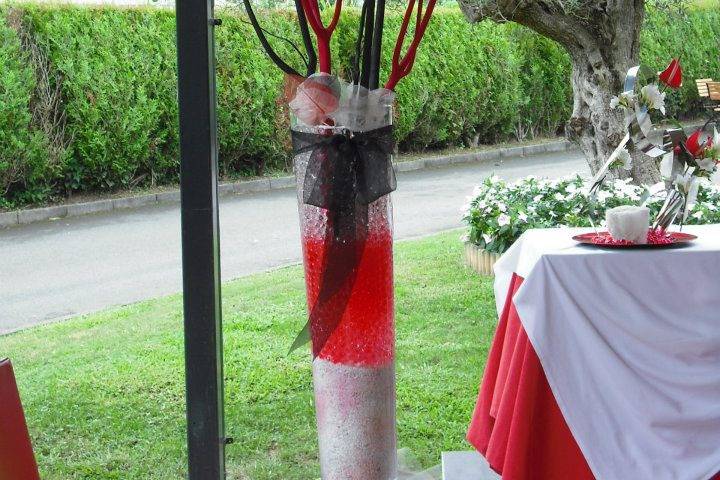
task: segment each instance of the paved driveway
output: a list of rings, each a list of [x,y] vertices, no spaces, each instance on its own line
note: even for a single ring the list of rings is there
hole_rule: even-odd
[[[33,325],[181,291],[179,205],[148,206],[136,210],[70,218],[0,230],[0,334]],[[399,174],[399,187],[394,195],[396,236],[400,239],[424,235],[461,226],[459,209],[475,185],[493,172],[507,179],[514,179],[531,174],[554,177],[577,172],[584,174],[588,171],[582,156],[574,151],[521,158],[508,158],[502,164],[490,163],[465,165],[403,173]],[[299,230],[294,189],[221,198],[221,217],[222,278],[226,280],[296,262],[300,259]]]

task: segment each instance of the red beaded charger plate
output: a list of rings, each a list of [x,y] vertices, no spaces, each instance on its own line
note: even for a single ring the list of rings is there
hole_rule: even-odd
[[[697,236],[691,234],[679,232],[668,232],[662,235],[651,232],[648,237],[648,243],[644,244],[637,244],[626,241],[618,241],[613,239],[608,231],[594,232],[577,235],[572,237],[577,242],[602,248],[625,249],[632,248],[636,249],[641,248],[670,248],[677,247],[697,239]]]

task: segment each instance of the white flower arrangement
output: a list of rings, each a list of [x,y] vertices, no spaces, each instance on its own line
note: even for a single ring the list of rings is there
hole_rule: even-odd
[[[641,103],[650,110],[658,110],[665,116],[665,101],[666,93],[660,91],[658,85],[653,83],[646,85],[641,88]]]
[[[666,112],[665,103],[666,93],[660,90],[659,85],[653,82],[642,87],[639,95],[629,92],[624,92],[617,96],[614,96],[610,101],[610,108],[614,109],[621,108],[625,110],[634,110],[637,105],[645,107],[649,110],[655,110],[660,111],[664,116]]]
[[[621,168],[627,171],[632,171],[632,158],[630,153],[626,148],[622,148],[617,155],[614,162],[612,163],[611,168]]]
[[[631,108],[634,104],[635,100],[634,94],[630,92],[624,92],[617,96],[613,97],[610,102],[610,106],[612,109],[616,109],[620,107],[627,109]]]
[[[526,230],[531,228],[590,227],[587,196],[591,182],[578,176],[555,180],[539,179],[533,175],[510,183],[496,178],[485,180],[480,186],[476,187],[464,213],[463,219],[468,228],[467,240],[491,252],[502,253]],[[687,185],[688,193],[697,188],[697,198],[686,224],[720,223],[720,187],[696,178]],[[595,215],[599,218],[604,218],[604,210],[623,205],[637,205],[647,189],[632,184],[630,180],[616,180],[608,183],[598,194],[598,201],[602,207]],[[664,197],[652,197],[645,205],[650,208],[651,219],[655,216],[662,206]]]

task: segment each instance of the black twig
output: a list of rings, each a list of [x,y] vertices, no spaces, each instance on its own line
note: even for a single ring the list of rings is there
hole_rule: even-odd
[[[273,49],[264,33],[267,33],[274,37],[283,38],[278,36],[265,31],[260,25],[255,15],[249,0],[243,0],[246,11],[250,22],[263,48],[275,65],[287,74],[301,76],[301,74],[281,59]],[[299,53],[301,51],[290,41],[284,38],[282,39],[289,42]],[[300,54],[303,58],[304,61],[306,59]],[[306,60],[306,66],[308,63]]]
[[[377,3],[375,16],[374,35],[372,41],[372,45],[370,67],[370,74],[369,89],[377,89],[379,86],[379,77],[381,58],[382,38],[384,27],[385,5],[385,0],[377,0]]]
[[[303,8],[302,7],[301,0],[295,0],[295,4],[300,30],[307,56],[306,67],[307,65],[307,75],[308,77],[316,72],[317,66],[317,56],[315,49],[309,30],[307,19]]]
[[[351,76],[354,84],[359,84],[360,80],[360,65],[362,50],[364,32],[367,13],[367,3],[364,2],[361,10],[360,19],[357,38],[355,44],[355,51],[353,60]]]
[[[366,10],[363,20],[364,25],[362,63],[362,70],[359,85],[368,88],[371,76],[371,62],[374,25],[375,9],[375,0],[365,0],[363,6]]]
[[[309,61],[301,51],[297,45],[289,39],[285,37],[275,34],[269,31],[262,27],[260,27],[264,34],[278,39],[283,41],[289,44],[298,54],[301,58],[304,64],[309,68]],[[241,22],[247,24],[252,25],[252,23],[246,20],[240,19]]]

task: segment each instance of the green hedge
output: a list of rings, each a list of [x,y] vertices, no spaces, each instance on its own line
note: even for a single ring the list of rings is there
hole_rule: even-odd
[[[7,16],[0,16],[0,208],[4,198],[14,198],[21,202],[41,201],[47,193],[46,182],[49,173],[44,154],[44,136],[33,127],[30,106],[35,80],[34,73],[28,64],[27,57],[23,52],[15,29],[11,28],[8,23],[11,18],[17,21],[17,17],[9,11]]]
[[[62,164],[60,186],[67,191],[86,190],[108,190],[140,183],[150,184],[174,180],[177,172],[177,113],[175,73],[175,54],[172,42],[174,31],[174,16],[166,10],[117,10],[111,9],[27,7],[25,11],[25,20],[38,45],[46,54],[54,69],[54,81],[62,84],[63,105],[66,116],[66,136],[70,140]]]
[[[695,9],[688,12],[688,19],[679,20],[671,15],[663,14],[648,15],[641,36],[641,61],[645,64],[664,68],[668,61],[669,51],[680,57],[684,75],[684,84],[679,94],[673,93],[667,96],[668,114],[672,116],[685,117],[699,111],[701,104],[697,94],[695,79],[710,77],[720,81],[720,8],[709,3],[707,8]]]
[[[178,174],[178,154],[174,15],[170,10],[146,8],[132,9],[46,5],[0,7],[0,161],[0,208],[83,191],[101,191],[174,182]],[[414,72],[398,85],[397,137],[402,151],[493,142],[515,136],[556,133],[570,114],[571,98],[568,56],[555,44],[515,25],[469,24],[456,9],[440,9],[433,20],[416,61]],[[227,176],[250,175],[286,168],[288,147],[287,112],[281,98],[283,77],[262,52],[249,26],[234,12],[220,12],[225,23],[217,30],[218,104],[221,173]],[[672,112],[688,113],[699,106],[691,79],[700,75],[720,77],[720,59],[711,40],[720,35],[720,13],[709,10],[694,10],[687,21],[674,22],[661,15],[650,15],[643,33],[643,60],[650,65],[661,65],[680,47],[688,80],[681,96],[671,102]],[[60,88],[64,128],[62,148],[49,155],[48,132],[37,124],[36,57],[27,54],[27,41],[19,42],[20,29],[41,54],[50,71],[49,84]],[[358,21],[357,14],[346,12],[334,38],[335,66],[342,73],[347,71]],[[291,13],[276,12],[261,17],[268,30],[298,41]],[[400,21],[399,12],[388,14],[384,53],[387,59]],[[301,68],[301,62],[286,43],[276,41],[277,48]]]

